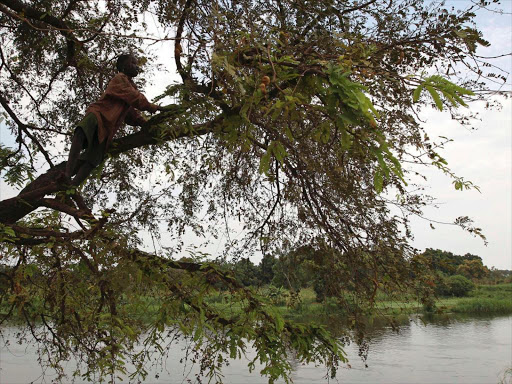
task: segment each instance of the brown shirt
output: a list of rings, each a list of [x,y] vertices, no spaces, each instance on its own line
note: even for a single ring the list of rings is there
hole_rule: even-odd
[[[98,120],[98,139],[100,143],[107,139],[107,147],[116,133],[124,122],[130,125],[141,125],[146,121],[135,109],[154,112],[158,109],[157,105],[150,103],[142,93],[137,89],[135,84],[128,76],[123,73],[119,72],[109,83],[105,91],[99,100],[89,106],[86,113],[93,112]]]

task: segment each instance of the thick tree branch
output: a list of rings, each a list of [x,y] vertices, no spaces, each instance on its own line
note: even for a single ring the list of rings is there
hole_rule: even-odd
[[[11,227],[16,233],[21,234],[27,235],[35,237],[42,237],[46,238],[45,241],[49,241],[49,238],[74,239],[79,238],[84,235],[83,231],[70,232],[66,232],[54,231],[46,229],[25,227],[16,225],[12,225]]]
[[[81,209],[79,210],[72,207],[56,199],[45,199],[47,198],[41,200],[41,206],[56,210],[67,214],[78,219],[94,219],[90,212],[91,211]]]
[[[63,29],[68,29],[67,24],[62,20],[55,17],[51,15],[47,12],[40,11],[27,5],[20,1],[16,0],[0,0],[0,3],[4,5],[13,11],[17,12],[20,16],[24,14],[24,17],[33,19],[44,22],[60,30]]]
[[[199,136],[207,134],[225,118],[227,114],[223,113],[211,121],[189,127],[185,126],[174,129],[160,126],[167,119],[171,119],[181,111],[177,108],[173,111],[165,112],[150,119],[147,123],[140,131],[114,141],[109,151],[109,155],[117,155],[133,149],[156,144],[185,137]],[[42,200],[46,195],[65,190],[68,186],[62,181],[62,176],[65,169],[66,163],[62,162],[37,178],[31,183],[24,188],[18,196],[6,200],[0,201],[0,223],[11,224],[19,220],[34,210],[43,205],[49,203]],[[236,109],[229,112],[232,113],[237,113]]]

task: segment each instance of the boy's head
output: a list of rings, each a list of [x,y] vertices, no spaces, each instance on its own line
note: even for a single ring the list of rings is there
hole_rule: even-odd
[[[136,77],[140,71],[140,69],[137,64],[138,64],[138,59],[132,54],[123,54],[118,57],[116,65],[118,71],[123,73],[130,77]]]

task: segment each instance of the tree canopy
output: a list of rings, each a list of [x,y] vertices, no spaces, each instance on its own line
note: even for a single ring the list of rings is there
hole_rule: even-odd
[[[266,305],[266,301],[221,268],[200,257],[178,262],[186,232],[207,240],[226,237],[225,247],[214,257],[244,257],[305,246],[326,259],[340,285],[351,290],[362,307],[372,301],[377,289],[392,291],[405,286],[412,276],[409,218],[431,201],[415,185],[421,167],[435,167],[452,177],[456,189],[474,188],[472,183],[452,173],[439,150],[441,145],[428,137],[417,114],[432,105],[468,125],[468,114],[458,112],[468,101],[487,98],[494,82],[506,81],[476,50],[488,44],[474,23],[475,11],[497,1],[479,1],[459,11],[438,1],[396,0],[307,0],[227,1],[177,0],[84,2],[75,0],[0,0],[0,103],[5,124],[16,139],[16,146],[0,145],[2,179],[20,191],[17,196],[0,201],[1,299],[3,322],[19,313],[47,362],[57,367],[72,355],[83,363],[80,373],[88,377],[123,372],[126,361],[134,362],[133,378],[144,377],[149,350],[156,347],[166,356],[161,337],[169,331],[190,339],[205,374],[218,377],[223,356],[237,357],[253,342],[269,380],[289,376],[290,365],[285,358],[293,350],[300,361],[324,363],[333,375],[344,356],[341,342],[320,327],[286,321]],[[114,74],[116,56],[131,50],[144,60],[146,74],[158,71],[151,48],[157,42],[174,53],[173,73],[168,73],[167,91],[157,99],[173,101],[168,110],[152,117],[139,131],[125,130],[115,139],[104,164],[79,189],[70,189],[59,181],[74,125],[80,120],[87,105],[96,100]],[[231,316],[214,310],[204,298],[219,288],[231,291],[231,300],[244,310]],[[149,233],[155,245],[163,238],[171,246],[148,251],[142,233]],[[466,216],[453,222],[477,236],[483,236]],[[232,227],[243,228],[242,235],[231,238]],[[158,34],[150,35],[151,24],[157,24]],[[150,188],[142,180],[154,180]]]

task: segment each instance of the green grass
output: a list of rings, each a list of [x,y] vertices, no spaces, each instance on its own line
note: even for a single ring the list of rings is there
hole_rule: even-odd
[[[512,284],[500,284],[498,285],[484,285],[478,286],[475,290],[471,292],[469,297],[456,299],[449,307],[451,311],[459,313],[476,313],[480,314],[503,313],[512,313]]]
[[[441,297],[436,302],[436,308],[443,311],[450,312],[472,314],[495,314],[512,313],[512,284],[501,284],[497,285],[479,285],[466,297]],[[398,303],[405,306],[407,303]],[[420,308],[422,307],[415,303]]]
[[[476,289],[472,291],[468,297],[441,297],[436,300],[436,310],[449,313],[482,314],[497,314],[512,313],[512,283],[508,284],[490,285],[477,285]],[[278,301],[275,306],[284,317],[293,318],[305,316],[320,316],[328,314],[335,314],[344,315],[343,309],[337,307],[334,300],[327,300],[326,303],[316,303],[314,289],[308,288],[300,291],[301,304],[293,309],[286,306],[286,297]],[[374,314],[392,315],[394,316],[404,314],[419,313],[424,312],[422,304],[415,300],[414,296],[405,297],[405,296],[393,298],[379,291],[376,298]],[[288,291],[283,289],[283,296],[288,296]],[[266,293],[265,288],[260,291],[263,296]]]
[[[480,285],[466,297],[441,297],[435,303],[435,309],[439,312],[475,315],[482,314],[503,314],[512,313],[512,283],[496,285]],[[350,308],[340,308],[334,298],[328,299],[323,303],[316,302],[316,295],[312,288],[301,289],[300,300],[293,306],[289,307],[289,290],[282,289],[272,299],[274,308],[286,318],[291,319],[299,319],[309,318],[313,319],[324,318],[334,315],[339,318],[348,318],[350,314]],[[424,312],[423,306],[411,296],[404,296],[391,297],[379,291],[376,297],[375,307],[369,317],[384,315],[398,316]],[[161,303],[160,299],[153,297],[140,297],[137,302],[127,301],[125,309],[133,314],[134,319],[141,321],[152,321]],[[245,309],[243,304],[230,302],[230,296],[225,292],[208,296],[204,300],[215,310],[227,317],[235,316]],[[268,287],[264,287],[257,290],[260,295],[268,297]],[[7,312],[8,308],[5,304],[0,309],[0,313]]]
[[[507,284],[491,285],[479,285],[472,291],[468,297],[441,297],[435,302],[438,311],[471,314],[497,314],[512,313],[512,283]],[[422,304],[415,300],[412,296],[408,297],[391,298],[380,291],[376,297],[375,310],[375,314],[394,315],[416,313],[420,313],[424,311]],[[327,305],[321,304],[315,302],[315,295],[313,289],[303,289],[300,294],[302,299],[302,304],[300,308],[292,309],[281,306],[279,308],[282,313],[289,317],[294,317],[300,314],[309,314],[307,315],[343,312],[339,309],[337,309],[333,303],[328,301]]]
[[[512,313],[512,300],[508,300],[487,298],[468,298],[457,303],[450,309],[454,312],[459,313],[476,313],[480,314],[503,313]]]
[[[480,297],[510,299],[512,299],[512,282],[507,284],[489,285],[478,285],[475,290],[470,293],[470,297]]]

